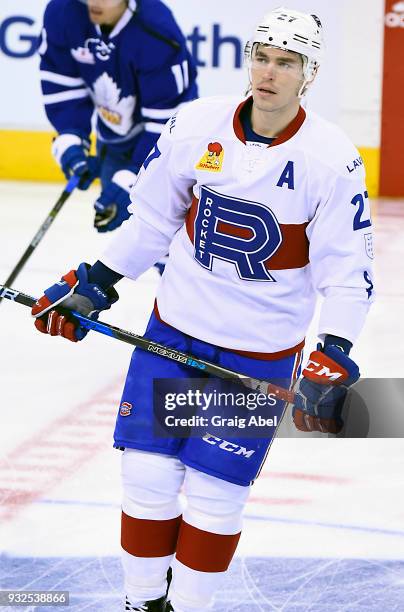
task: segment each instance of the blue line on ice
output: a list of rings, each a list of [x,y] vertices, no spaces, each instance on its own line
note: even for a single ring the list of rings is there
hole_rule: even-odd
[[[268,515],[256,515],[248,513],[243,515],[246,520],[259,521],[275,522],[287,524],[304,525],[317,526],[315,527],[357,531],[392,536],[404,537],[404,531],[387,529],[357,525],[344,524],[305,520],[299,519],[291,519]],[[120,504],[105,502],[98,502],[71,500],[61,500],[43,499],[36,502],[36,504],[82,506],[105,508],[120,508]]]

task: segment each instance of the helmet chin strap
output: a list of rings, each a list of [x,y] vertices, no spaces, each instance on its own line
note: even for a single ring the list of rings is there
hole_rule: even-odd
[[[307,94],[309,86],[313,82],[306,79],[305,79],[297,94],[299,99],[301,99]]]
[[[245,96],[246,95],[252,91],[252,83],[251,70],[248,66],[247,73],[248,71],[248,85]]]

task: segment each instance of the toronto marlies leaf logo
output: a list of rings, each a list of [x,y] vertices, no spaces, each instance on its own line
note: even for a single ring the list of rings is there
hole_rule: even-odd
[[[100,118],[111,130],[120,135],[126,135],[130,130],[133,124],[133,115],[137,98],[133,96],[129,96],[121,98],[121,90],[112,78],[107,73],[103,73],[93,84],[93,95],[98,114]]]
[[[107,43],[99,38],[88,38],[84,43],[84,45],[71,50],[71,54],[75,60],[81,63],[91,64],[95,64],[95,58],[104,62],[109,60],[112,52],[115,48],[115,44],[112,42]]]

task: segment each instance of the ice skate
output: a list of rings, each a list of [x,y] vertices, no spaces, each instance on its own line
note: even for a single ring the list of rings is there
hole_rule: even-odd
[[[166,612],[167,609],[165,605],[166,601],[165,597],[162,597],[156,600],[151,601],[147,601],[141,604],[132,605],[128,597],[126,595],[125,608],[125,612]]]

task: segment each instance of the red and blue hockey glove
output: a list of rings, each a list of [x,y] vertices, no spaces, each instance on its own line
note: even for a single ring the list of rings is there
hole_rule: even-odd
[[[111,182],[103,189],[101,194],[94,206],[96,212],[95,216],[94,225],[98,232],[103,233],[114,230],[120,226],[130,215],[128,208],[130,204],[130,190],[135,183],[137,175],[133,172],[129,170],[120,170],[114,174]]]
[[[53,336],[61,336],[75,342],[83,339],[88,331],[80,325],[74,317],[64,311],[64,309],[74,310],[92,319],[97,319],[100,311],[108,309],[120,298],[114,288],[110,288],[106,291],[99,286],[88,281],[88,271],[91,266],[85,263],[81,263],[77,270],[73,270],[68,273],[58,282],[46,290],[43,295],[36,303],[32,309],[32,314],[35,318],[35,326],[40,332],[49,334]]]
[[[330,345],[323,349],[319,343],[316,351],[311,353],[308,363],[302,373],[303,377],[300,382],[297,398],[297,402],[293,409],[293,420],[296,428],[304,432],[317,431],[324,433],[339,433],[344,425],[341,414],[348,388],[358,380],[360,376],[359,369],[356,363],[337,346]]]
[[[85,191],[99,175],[100,167],[99,158],[88,155],[89,147],[89,142],[81,139],[78,135],[72,134],[62,134],[53,140],[52,148],[52,152],[56,160],[60,165],[65,176],[68,180],[73,174],[81,178],[78,188]]]

